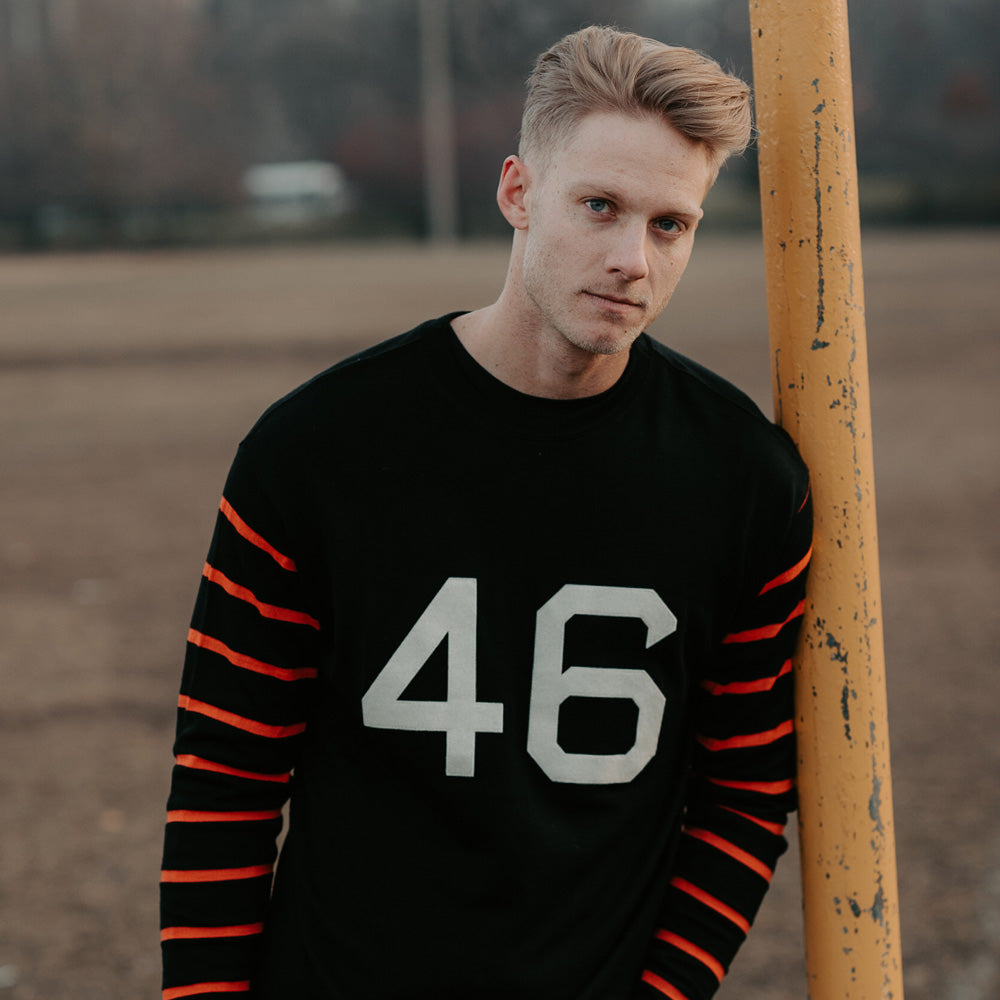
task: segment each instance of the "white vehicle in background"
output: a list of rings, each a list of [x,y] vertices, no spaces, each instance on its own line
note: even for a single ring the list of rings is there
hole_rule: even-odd
[[[326,161],[310,160],[251,165],[243,174],[243,187],[250,200],[249,210],[254,222],[262,226],[280,229],[306,227],[318,223],[327,222],[345,213],[351,206],[350,190],[343,171],[337,165]]]

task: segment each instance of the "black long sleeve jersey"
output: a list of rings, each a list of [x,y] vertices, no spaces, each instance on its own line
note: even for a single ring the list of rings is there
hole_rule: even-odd
[[[752,921],[785,842],[781,831],[795,798],[791,655],[800,620],[812,528],[806,472],[789,439],[727,382],[642,335],[619,382],[598,397],[563,401],[524,396],[493,378],[463,351],[447,315],[337,365],[271,406],[242,443],[229,475],[195,609],[183,675],[162,876],[163,1000],[234,993],[260,1000],[612,1000],[662,997],[703,1000],[714,992]],[[283,806],[290,796],[290,821],[272,885]]]

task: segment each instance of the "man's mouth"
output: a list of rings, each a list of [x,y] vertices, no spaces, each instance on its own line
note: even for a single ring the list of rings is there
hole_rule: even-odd
[[[643,302],[634,300],[614,294],[597,292],[592,290],[584,290],[584,294],[603,303],[607,303],[614,307],[644,309],[645,305]]]

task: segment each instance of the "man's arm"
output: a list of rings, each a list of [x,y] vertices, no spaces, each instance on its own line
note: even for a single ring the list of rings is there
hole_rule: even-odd
[[[305,728],[308,692],[315,680],[319,623],[307,607],[298,567],[290,556],[281,520],[247,473],[245,458],[238,457],[225,488],[189,634],[179,705],[174,768],[168,806],[161,887],[161,927],[164,999],[216,997],[219,993],[249,993],[253,960],[259,945],[270,893],[276,843],[300,737]]]
[[[811,552],[812,510],[806,493],[753,599],[742,609],[722,643],[711,677],[703,678],[698,704],[695,759],[679,852],[637,997],[706,1000],[714,994],[746,935],[767,890],[777,860],[787,847],[783,832],[788,813],[795,808],[795,757],[792,657],[802,619],[807,568]]]

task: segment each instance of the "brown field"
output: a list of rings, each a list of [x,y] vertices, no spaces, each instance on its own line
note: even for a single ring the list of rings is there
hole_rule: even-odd
[[[0,259],[0,817],[0,999],[7,1000],[115,1000],[158,996],[157,875],[177,683],[186,627],[223,477],[240,435],[271,400],[343,354],[447,310],[484,304],[499,290],[506,248],[498,244],[439,251],[400,246]],[[1000,625],[998,394],[1000,367],[1000,232],[907,231],[866,236],[865,262],[905,978],[908,1000],[995,1000],[1000,994]],[[734,380],[769,409],[763,266],[755,239],[705,236],[658,334]],[[756,929],[719,996],[744,1000],[789,1000],[806,996],[797,867],[792,857],[782,865]]]

